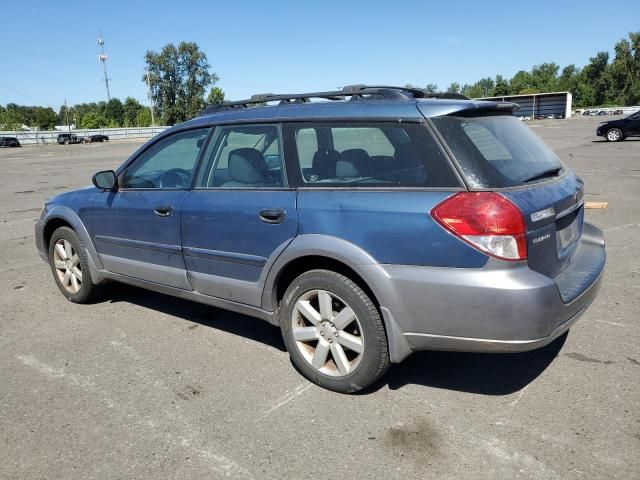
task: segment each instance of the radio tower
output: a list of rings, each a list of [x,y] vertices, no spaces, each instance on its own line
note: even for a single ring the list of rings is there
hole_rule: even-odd
[[[108,59],[108,55],[104,51],[104,40],[100,31],[99,30],[99,34],[97,42],[100,46],[101,50],[101,54],[98,55],[98,60],[102,62],[104,71],[104,79],[107,92],[108,101],[110,101],[109,80],[107,74],[106,66],[106,62]]]

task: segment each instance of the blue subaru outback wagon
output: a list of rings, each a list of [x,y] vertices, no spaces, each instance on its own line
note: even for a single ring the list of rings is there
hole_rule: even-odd
[[[92,186],[48,199],[36,227],[37,249],[50,266],[59,289],[71,302],[89,302],[104,282],[115,280],[257,317],[279,326],[293,363],[309,380],[334,391],[351,392],[365,388],[414,351],[429,349],[480,352],[515,352],[539,348],[566,332],[596,298],[605,264],[603,232],[584,221],[583,183],[532,131],[511,115],[517,104],[471,100],[455,95],[428,95],[423,90],[393,87],[350,86],[338,91],[293,95],[257,95],[248,100],[220,104],[148,141],[115,171],[96,172]]]

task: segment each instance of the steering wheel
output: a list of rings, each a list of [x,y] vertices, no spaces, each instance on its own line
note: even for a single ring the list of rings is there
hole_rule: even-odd
[[[166,171],[160,176],[159,183],[159,188],[185,188],[189,186],[189,182],[191,177],[191,173],[185,169],[179,168],[173,168]]]

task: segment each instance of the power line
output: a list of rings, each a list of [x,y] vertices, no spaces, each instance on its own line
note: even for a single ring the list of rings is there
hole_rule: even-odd
[[[35,98],[9,85],[2,81],[0,81],[0,84],[13,91],[18,94],[30,99],[31,100],[38,103],[49,107],[54,108],[54,105],[48,104],[48,103]]]

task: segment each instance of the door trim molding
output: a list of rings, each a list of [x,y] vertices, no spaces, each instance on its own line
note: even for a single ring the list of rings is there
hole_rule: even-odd
[[[182,247],[183,255],[192,257],[213,260],[263,267],[267,263],[267,258],[253,255],[222,251],[205,249],[192,247]]]
[[[100,235],[96,235],[94,238],[95,242],[99,242],[106,243],[128,247],[144,249],[156,251],[164,253],[181,254],[181,247],[177,245],[159,244],[159,243],[114,237]]]

